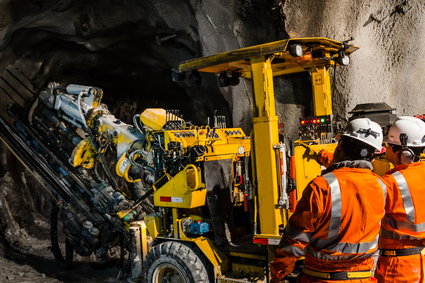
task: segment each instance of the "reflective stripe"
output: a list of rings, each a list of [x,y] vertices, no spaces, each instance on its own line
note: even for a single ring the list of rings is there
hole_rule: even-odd
[[[352,243],[338,243],[332,250],[337,252],[346,253],[365,253],[370,250],[373,249],[377,248],[378,241],[379,237],[379,235],[377,235],[374,240],[370,242]]]
[[[330,187],[331,195],[331,216],[328,233],[328,240],[330,241],[338,239],[340,227],[341,219],[341,195],[340,186],[338,181],[335,175],[331,172],[323,176],[328,183]]]
[[[289,222],[286,227],[285,226],[284,232],[287,236],[294,240],[300,241],[306,243],[310,242],[311,237],[311,233],[300,232],[298,228]]]
[[[365,253],[372,249],[376,249],[378,243],[379,235],[377,235],[374,240],[370,242],[352,243],[348,243],[340,242],[332,243],[331,244],[329,240],[325,240],[317,239],[315,238],[311,240],[311,243],[317,248],[326,250],[334,252],[347,253],[347,254],[352,253]]]
[[[404,208],[406,212],[407,218],[410,222],[414,223],[415,215],[413,203],[409,188],[405,179],[403,175],[399,172],[396,172],[391,175],[395,178],[395,179],[397,183],[400,190],[403,202]]]
[[[375,252],[359,254],[351,254],[333,255],[325,253],[321,251],[319,251],[308,245],[305,249],[306,254],[308,254],[316,258],[324,260],[329,260],[336,261],[340,260],[361,259],[366,259],[372,257]]]
[[[329,173],[323,176],[328,183],[330,187],[331,195],[331,216],[329,230],[327,239],[323,239],[313,238],[311,240],[312,245],[319,249],[323,249],[334,252],[346,253],[348,254],[365,253],[372,249],[376,249],[379,237],[377,234],[375,238],[372,242],[350,243],[338,242],[339,236],[339,232],[341,220],[342,207],[341,200],[341,192],[339,183],[337,178],[333,173]],[[382,189],[385,200],[386,194],[386,187],[384,183],[378,178],[378,182]]]
[[[397,225],[399,230],[404,231],[419,232],[424,232],[425,230],[425,221],[424,223],[414,224],[406,222],[398,222]]]
[[[384,194],[384,203],[386,202],[387,190],[387,188],[384,182],[380,179],[378,179],[379,184],[380,184]]]
[[[388,224],[393,228],[401,231],[408,232],[425,232],[425,222],[417,224],[401,221],[397,221],[389,216],[385,216],[385,219]]]
[[[284,249],[284,251],[294,255],[295,256],[304,256],[305,254],[303,249],[302,249],[294,246],[288,245],[282,248],[283,251]]]
[[[294,246],[290,244],[283,238],[282,238],[279,244],[279,248],[280,248],[286,252],[295,256],[304,256],[305,254],[304,250],[298,247]]]
[[[381,231],[381,237],[386,239],[405,240],[405,241],[410,240],[416,241],[417,240],[423,240],[423,238],[418,237],[418,238],[411,235],[403,235],[393,231],[389,231],[387,230],[383,227]]]

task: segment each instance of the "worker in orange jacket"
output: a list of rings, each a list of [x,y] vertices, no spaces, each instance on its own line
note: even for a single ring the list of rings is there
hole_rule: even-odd
[[[419,119],[412,117],[399,117],[389,129],[386,139],[387,145],[386,159],[392,163],[395,167],[383,177],[388,189],[386,204],[386,215],[382,223],[381,237],[379,242],[380,254],[375,275],[379,282],[425,282],[425,258],[421,253],[425,246],[425,209],[420,207],[425,204],[425,163],[419,162],[420,154],[425,150],[425,123]]]
[[[303,274],[298,278],[298,282],[370,282],[371,278],[371,270],[373,263],[372,255],[377,249],[380,222],[384,214],[385,186],[380,177],[373,173],[371,161],[376,150],[381,150],[383,137],[382,131],[379,125],[366,118],[360,118],[351,121],[346,128],[335,151],[332,164],[323,175],[316,178],[306,187],[293,215],[291,216],[285,229],[275,257],[271,263],[272,282],[278,282],[293,271],[296,260],[305,255]]]

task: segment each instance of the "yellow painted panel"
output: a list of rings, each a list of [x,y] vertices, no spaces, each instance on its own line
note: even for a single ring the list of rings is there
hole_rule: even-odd
[[[162,130],[163,127],[167,121],[167,114],[165,109],[159,108],[148,108],[141,113],[140,118],[143,124],[150,128],[154,130]],[[172,120],[184,121],[182,119],[178,117],[173,114],[170,113],[168,114]]]
[[[316,177],[321,175],[322,169],[324,169],[320,165],[316,160],[313,152],[318,152],[323,149],[325,149],[333,153],[338,143],[333,143],[331,144],[324,144],[310,145],[310,148],[314,151],[309,151],[306,147],[302,146],[295,146],[294,150],[295,162],[296,190],[297,188],[297,199],[300,199],[304,190],[308,183]]]
[[[205,205],[206,197],[206,190],[204,185],[201,180],[201,169],[191,164],[189,164],[181,171],[173,177],[168,180],[164,185],[157,189],[154,195],[154,205],[161,207],[186,208],[193,208]]]
[[[214,246],[211,240],[207,238],[203,237],[199,237],[194,240],[195,243],[207,258],[214,267],[214,271],[216,276],[221,276],[223,271],[224,272],[229,269],[229,260],[224,253]]]
[[[148,233],[149,231],[149,236],[153,238],[151,239],[155,239],[158,235],[162,233],[161,221],[160,217],[157,214],[153,213],[155,214],[146,215],[144,218],[145,223],[147,228]]]
[[[318,68],[311,72],[312,81],[313,99],[314,111],[314,115],[319,116],[332,115],[332,107],[331,86],[329,70],[325,67],[320,67],[322,68]]]

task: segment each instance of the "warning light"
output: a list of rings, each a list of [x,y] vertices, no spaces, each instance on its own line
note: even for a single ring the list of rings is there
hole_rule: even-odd
[[[322,117],[321,122],[324,123],[325,121],[324,117],[323,119]]]
[[[329,120],[329,118],[326,118],[327,123]]]
[[[302,120],[301,123],[302,124],[304,125],[306,121]]]

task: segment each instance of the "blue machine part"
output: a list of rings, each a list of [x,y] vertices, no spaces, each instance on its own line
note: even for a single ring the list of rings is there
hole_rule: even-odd
[[[210,231],[209,224],[205,222],[192,222],[189,227],[191,236],[192,235],[202,235]]]

